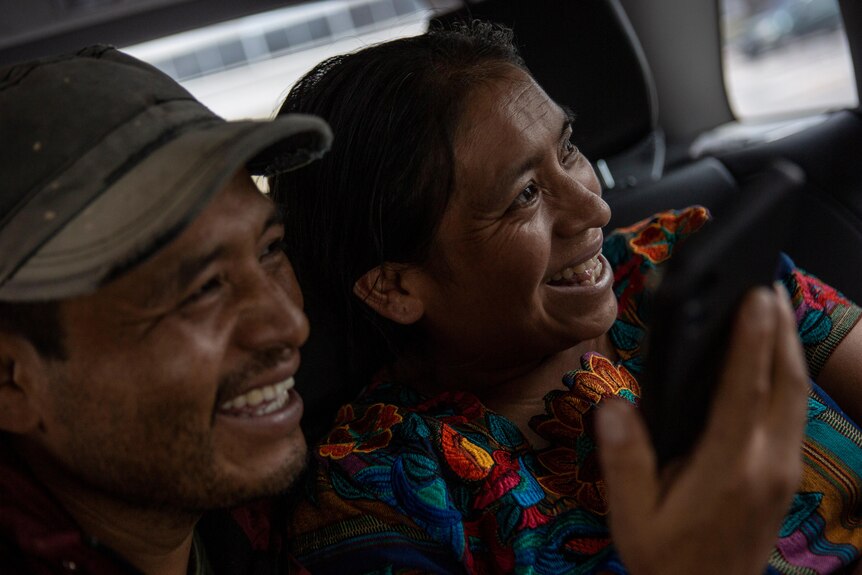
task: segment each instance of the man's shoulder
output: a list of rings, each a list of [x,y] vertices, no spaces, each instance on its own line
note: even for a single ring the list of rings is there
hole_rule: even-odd
[[[227,574],[236,573],[287,573],[288,566],[292,564],[285,547],[287,519],[287,501],[282,497],[269,497],[230,509],[210,511],[204,514],[197,526],[197,532],[203,544],[209,564],[219,567],[218,572]]]
[[[0,441],[0,574],[39,573],[63,573],[82,571],[108,575],[138,573],[109,550],[88,539],[70,516],[35,478],[24,463],[5,442]]]
[[[23,575],[29,572],[25,563],[26,559],[20,548],[11,541],[0,535],[0,572],[7,575]]]

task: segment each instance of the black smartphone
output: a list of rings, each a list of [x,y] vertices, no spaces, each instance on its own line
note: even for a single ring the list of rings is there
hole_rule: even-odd
[[[775,160],[764,169],[741,183],[740,191],[721,206],[721,218],[711,221],[677,248],[663,270],[660,282],[648,303],[651,319],[647,334],[644,370],[641,385],[643,412],[653,440],[660,466],[688,453],[703,431],[709,412],[712,395],[718,381],[727,351],[729,334],[737,308],[744,294],[754,286],[770,286],[774,282],[781,251],[792,230],[792,222],[805,180],[803,170],[787,160]]]

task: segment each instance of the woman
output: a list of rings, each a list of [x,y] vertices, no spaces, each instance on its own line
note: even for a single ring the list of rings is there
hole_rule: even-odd
[[[611,397],[637,401],[644,288],[673,247],[704,224],[708,214],[699,207],[665,214],[602,239],[610,213],[590,165],[569,140],[571,119],[529,76],[504,31],[479,24],[467,30],[434,33],[381,45],[321,63],[292,89],[279,113],[306,112],[325,117],[338,136],[330,154],[320,164],[271,182],[275,195],[287,208],[288,249],[305,289],[330,306],[343,325],[350,382],[373,383],[339,412],[335,426],[315,450],[318,469],[293,522],[293,550],[313,572],[358,571],[386,565],[438,572],[626,572],[606,530],[608,500],[596,449],[596,426],[604,446],[612,445],[619,405],[595,411]],[[770,565],[779,572],[808,567],[826,573],[858,558],[860,532],[843,527],[833,505],[844,493],[827,492],[828,479],[806,466],[804,492],[795,496]],[[801,377],[787,329],[792,315],[778,297],[761,294],[742,313],[740,335],[751,318],[771,318],[764,338],[738,336],[738,362],[729,361],[722,378],[761,381],[748,401],[762,406],[793,405],[787,390]],[[631,527],[642,517],[676,507],[675,520],[649,522],[650,530],[682,523],[677,490],[663,497],[647,454],[643,485],[615,479],[613,447],[604,451],[612,504],[646,488],[646,508],[630,500],[614,511],[615,534],[639,531],[640,544],[625,536],[615,540],[627,564],[670,572],[673,561],[662,554],[669,541]],[[820,374],[829,381],[858,340],[860,309],[788,264],[782,279],[795,298],[796,315],[826,314],[833,328],[807,347],[828,358]],[[794,468],[793,432],[773,426],[767,436],[786,435],[783,449],[765,449],[755,429],[782,414],[761,412],[742,427],[740,443],[724,441],[722,456],[705,464],[700,450],[673,485],[724,480],[721,476]],[[719,572],[749,572],[771,540],[753,536],[743,548],[710,561],[706,553],[694,554],[698,573],[715,564]],[[710,500],[720,515],[723,488],[745,500],[742,483],[731,479],[697,503],[706,511]],[[728,526],[749,529],[770,518],[760,505],[748,516],[726,517]],[[805,441],[818,448],[847,440],[832,427]],[[843,415],[817,392],[808,406],[843,422]],[[840,477],[858,486],[860,477],[829,453]],[[826,535],[805,536],[825,520]],[[781,487],[759,499],[781,499]],[[725,423],[713,416],[714,438]],[[658,232],[662,250],[648,239]]]

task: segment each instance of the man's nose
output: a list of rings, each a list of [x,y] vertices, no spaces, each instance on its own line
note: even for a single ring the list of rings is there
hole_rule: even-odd
[[[240,306],[235,335],[241,346],[255,350],[277,347],[298,348],[304,344],[309,334],[309,323],[302,309],[298,285],[294,276],[289,270],[274,275],[258,269],[245,283],[241,295],[242,300]]]

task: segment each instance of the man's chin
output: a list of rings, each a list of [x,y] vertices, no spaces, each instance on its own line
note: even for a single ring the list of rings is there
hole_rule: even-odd
[[[266,475],[254,477],[237,478],[232,481],[226,481],[202,501],[197,511],[204,512],[212,509],[231,508],[261,499],[278,495],[290,490],[303,476],[307,466],[307,450],[303,441],[301,449],[297,448],[291,453],[290,457],[284,459],[279,467]],[[246,469],[247,475],[254,468]]]

